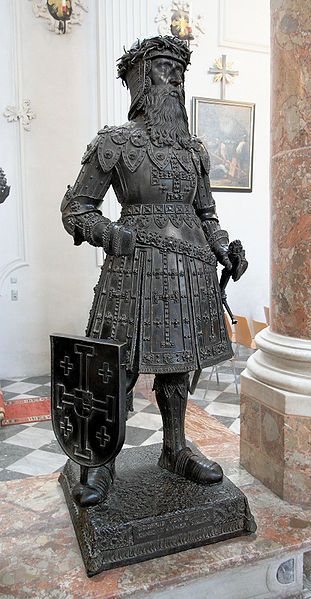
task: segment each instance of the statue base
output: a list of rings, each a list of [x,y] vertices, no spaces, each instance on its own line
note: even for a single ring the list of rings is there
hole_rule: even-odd
[[[99,506],[83,509],[76,505],[71,494],[73,487],[79,480],[80,468],[69,459],[59,479],[64,492],[88,576],[92,576],[104,570],[139,562],[235,537],[256,532],[256,525],[250,510],[246,496],[226,476],[220,484],[208,486],[198,485],[160,468],[157,463],[161,450],[161,444],[122,450],[116,461],[117,476],[106,501]],[[198,449],[190,445],[198,454]]]

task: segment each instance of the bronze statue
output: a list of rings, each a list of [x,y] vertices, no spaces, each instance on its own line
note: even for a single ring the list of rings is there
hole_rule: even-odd
[[[240,275],[241,259],[245,267],[244,252],[241,247],[240,260],[232,265],[229,255],[228,233],[220,228],[209,183],[209,156],[202,142],[190,135],[184,99],[184,73],[190,61],[190,52],[186,44],[177,38],[166,36],[137,41],[119,60],[117,73],[132,94],[128,122],[121,126],[103,128],[88,146],[82,160],[82,168],[73,187],[68,187],[61,207],[64,227],[73,236],[76,246],[85,241],[94,246],[102,247],[107,254],[97,286],[86,332],[86,336],[127,342],[126,356],[128,408],[131,408],[131,392],[140,373],[155,373],[154,388],[163,423],[163,445],[159,466],[201,485],[219,483],[224,476],[219,464],[197,456],[186,444],[184,426],[189,383],[189,373],[229,359],[232,352],[225,325],[221,294],[216,271],[217,262],[222,263],[235,281]],[[107,466],[89,469],[87,484],[75,489],[75,500],[82,506],[94,505],[104,500],[114,476],[114,462]],[[100,213],[100,205],[111,184],[123,209],[118,222],[111,222]]]
[[[0,203],[2,203],[5,201],[8,196],[10,192],[10,188],[7,184],[7,182],[5,174],[2,168],[0,166]]]

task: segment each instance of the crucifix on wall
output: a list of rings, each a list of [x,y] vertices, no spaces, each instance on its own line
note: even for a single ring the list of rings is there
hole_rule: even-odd
[[[232,63],[227,63],[227,59],[226,55],[222,55],[221,58],[215,60],[213,67],[209,68],[208,74],[214,74],[214,82],[220,82],[221,88],[220,92],[220,96],[221,100],[225,99],[225,92],[226,84],[232,83],[234,79],[240,72],[232,69]]]

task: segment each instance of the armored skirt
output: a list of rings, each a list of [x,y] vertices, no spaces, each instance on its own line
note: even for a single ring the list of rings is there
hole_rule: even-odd
[[[215,259],[208,247],[199,247],[172,237],[165,237],[140,229],[133,255],[117,257],[107,256],[104,263],[99,281],[95,289],[95,296],[86,333],[89,337],[111,339],[127,343],[127,370],[136,373],[163,373],[186,372],[204,368],[232,357],[232,350],[225,325]]]

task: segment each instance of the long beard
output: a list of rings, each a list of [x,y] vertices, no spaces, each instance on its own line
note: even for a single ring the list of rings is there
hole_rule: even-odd
[[[169,86],[165,88],[153,86],[145,99],[144,111],[147,130],[152,142],[159,146],[178,144],[186,149],[190,142],[189,124],[184,102],[184,95],[182,90]]]

